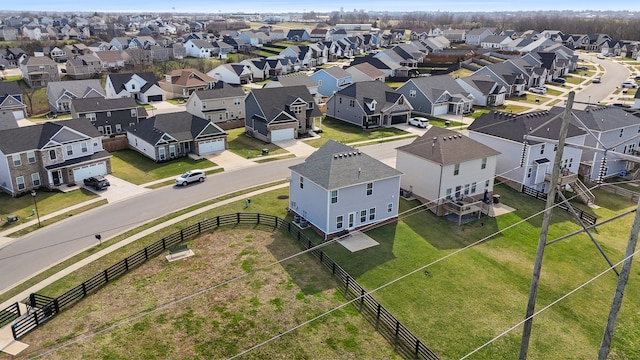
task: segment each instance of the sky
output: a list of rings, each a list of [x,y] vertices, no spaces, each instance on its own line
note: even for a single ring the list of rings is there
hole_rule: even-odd
[[[576,11],[597,10],[627,10],[640,13],[640,1],[635,0],[566,0],[562,1],[554,0],[517,1],[511,0],[467,0],[453,1],[437,0],[433,1],[415,0],[394,1],[384,0],[363,0],[349,1],[327,0],[321,1],[261,0],[222,1],[208,0],[157,0],[153,1],[143,0],[134,1],[128,0],[106,0],[98,1],[76,0],[38,0],[16,1],[4,0],[0,10],[49,11],[147,12],[161,13],[166,12],[189,12],[216,13],[221,12],[270,13],[314,11],[323,12],[339,11],[342,6],[345,11],[361,10],[370,11],[423,11],[427,12],[498,11],[564,10],[569,9]]]

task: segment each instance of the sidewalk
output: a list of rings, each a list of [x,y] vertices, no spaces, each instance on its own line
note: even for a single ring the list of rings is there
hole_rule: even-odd
[[[141,238],[160,230],[161,229],[189,218],[193,216],[227,204],[263,193],[289,186],[289,183],[286,183],[262,189],[241,195],[204,207],[198,209],[167,221],[145,230],[87,257],[25,290],[0,305],[1,310],[12,304],[28,297],[31,293],[36,292],[69,274],[98,259]],[[8,290],[29,279],[25,279],[5,289]],[[88,250],[84,249],[77,253]],[[110,239],[103,239],[104,242]],[[114,237],[120,235],[116,234]]]

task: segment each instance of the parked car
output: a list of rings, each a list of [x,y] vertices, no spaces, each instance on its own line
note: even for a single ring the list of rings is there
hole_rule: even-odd
[[[601,83],[601,77],[599,76],[597,76],[592,79],[592,83]]]
[[[98,175],[99,176],[94,176],[86,178],[83,181],[85,186],[90,186],[94,188],[96,190],[100,190],[105,189],[110,186],[110,184],[108,180],[102,176]]]
[[[409,119],[409,124],[414,126],[422,128],[426,128],[428,125],[429,120],[427,118],[421,117],[413,117]]]
[[[531,92],[537,94],[546,94],[547,89],[545,88],[547,87],[533,87],[528,90]]]
[[[636,81],[640,81],[640,75],[638,75],[634,77],[635,82]]]
[[[566,80],[562,78],[556,78],[551,81],[558,84],[559,84],[563,86],[566,82]]]
[[[189,184],[190,183],[195,182],[197,181],[202,182],[205,180],[206,176],[205,172],[202,170],[190,170],[179,176],[175,179],[176,185],[181,186],[185,186]]]
[[[605,59],[605,56],[602,54],[598,54],[597,57],[599,59]]]
[[[580,70],[587,71],[590,69],[586,66],[580,66],[575,68],[577,69],[575,70]]]
[[[624,88],[637,88],[637,84],[631,81],[625,81],[621,83],[621,87]]]

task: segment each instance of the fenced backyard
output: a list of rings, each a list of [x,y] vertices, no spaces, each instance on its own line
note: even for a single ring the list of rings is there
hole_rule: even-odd
[[[135,268],[171,248],[201,234],[221,227],[245,224],[280,230],[290,234],[304,249],[310,249],[316,246],[297,226],[275,216],[256,213],[237,213],[218,216],[201,221],[163,238],[132,254],[57,297],[52,298],[32,293],[26,302],[33,310],[21,315],[18,302],[0,312],[0,322],[5,324],[13,322],[12,332],[15,339],[19,339],[54,317],[66,308],[70,308],[79,301]],[[309,252],[329,270],[340,285],[344,297],[351,301],[353,305],[393,347],[396,352],[405,358],[420,359],[438,359],[437,355],[431,350],[372,296],[367,293],[344,269],[319,248]]]
[[[595,225],[597,221],[597,217],[578,208],[574,207],[574,209],[578,216],[580,220],[584,222],[587,225]],[[547,193],[544,193],[535,189],[523,185],[522,193],[543,201],[546,201],[547,197]],[[571,212],[568,205],[563,203],[562,198],[561,200],[557,195],[554,202],[557,206],[555,207],[564,210],[568,212]]]

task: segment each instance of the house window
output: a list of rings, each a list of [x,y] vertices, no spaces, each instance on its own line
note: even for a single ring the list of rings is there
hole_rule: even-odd
[[[66,154],[69,156],[73,155],[73,147],[71,145],[67,145],[66,148]]]
[[[55,150],[50,150],[49,152],[50,160],[55,160],[56,158],[56,154]]]
[[[12,155],[13,161],[13,163],[16,167],[21,165],[21,158],[20,154],[14,154]]]
[[[349,103],[350,108],[351,107],[355,107],[355,100],[351,99]]]
[[[322,86],[322,80],[318,80],[318,85],[317,83],[318,87]]]
[[[175,145],[170,145],[169,148],[169,156],[173,158],[174,157],[176,156]]]
[[[116,132],[120,132],[122,131],[122,127],[121,124],[115,124],[115,128]]]
[[[110,135],[112,132],[111,126],[110,125],[106,125],[105,128],[105,133],[108,135]]]
[[[137,110],[135,109],[131,109],[130,112],[130,116],[132,117],[136,117],[137,115]]]
[[[343,98],[339,97],[339,104],[342,104],[342,99]]]
[[[556,143],[554,146],[554,150],[552,151],[556,152],[558,147],[558,146]]]
[[[82,142],[81,145],[81,149],[82,153],[84,153],[88,152],[88,147],[86,142]]]
[[[341,215],[336,217],[336,227],[337,229],[341,229],[343,226],[343,216]]]
[[[488,188],[490,184],[490,180],[486,180],[485,183],[485,188]]]
[[[19,176],[17,177],[16,178],[16,182],[18,191],[19,190],[23,190],[26,188],[23,176]]]
[[[368,196],[372,195],[373,191],[373,183],[367,183],[366,186],[366,195]]]
[[[369,211],[369,219],[370,221],[375,220],[375,213],[376,209],[374,208],[370,208]]]
[[[446,191],[446,199],[450,199],[449,200],[451,199],[452,189],[453,188],[448,188]]]
[[[416,90],[410,90],[409,92],[409,96],[413,98],[417,97],[416,96]]]
[[[527,171],[527,178],[530,178],[532,173],[532,169],[530,166]]]
[[[361,210],[360,213],[360,223],[362,223],[366,222],[367,216],[367,211],[365,210]]]
[[[28,162],[31,163],[35,163],[36,161],[36,159],[34,151],[28,151],[27,154]]]
[[[388,203],[387,210],[388,213],[391,213],[393,210],[393,203]]]
[[[623,137],[623,135],[624,129],[621,129],[620,132],[619,137]]]
[[[338,190],[332,190],[331,193],[331,203],[334,204],[338,202]]]
[[[96,114],[94,113],[89,113],[84,116],[91,121],[96,121]]]
[[[304,187],[304,178],[302,177],[300,177],[299,186],[302,190]]]
[[[469,184],[465,184],[464,189],[464,193],[465,195],[469,195],[470,186]]]
[[[454,165],[454,172],[453,174],[454,176],[459,175],[460,165],[459,163]]]
[[[104,134],[104,130],[103,126],[98,126],[97,128],[99,133],[102,134]]]
[[[398,104],[403,105],[404,103],[404,98],[401,96],[398,101]],[[373,107],[375,110],[375,103]]]
[[[111,117],[111,111],[107,111],[106,115],[107,113],[107,117]]]
[[[476,182],[473,182],[471,185],[471,194],[474,194],[476,191]]]
[[[134,91],[136,89],[136,85],[135,84],[131,84],[131,87]]]
[[[485,156],[483,159],[482,157],[481,169],[486,169],[487,162],[487,158]]]
[[[545,144],[542,144],[541,146],[540,153],[541,155],[544,154],[545,146]]]
[[[160,147],[159,149],[158,147],[158,154],[159,160],[165,160],[166,158],[166,154],[165,149],[164,147]]]
[[[33,186],[36,187],[40,186],[40,178],[39,173],[33,173],[31,174],[32,182]]]
[[[237,98],[235,99],[234,100],[234,105],[240,105],[241,103],[241,99]]]

